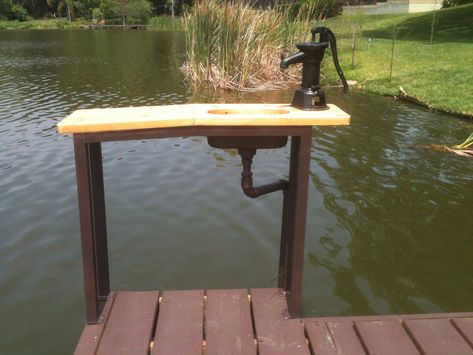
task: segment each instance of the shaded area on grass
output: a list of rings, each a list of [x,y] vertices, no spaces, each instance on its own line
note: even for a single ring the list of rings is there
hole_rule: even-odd
[[[367,16],[363,15],[343,16],[325,21],[324,24],[335,31],[339,40],[339,59],[348,79],[357,81],[366,91],[383,95],[398,96],[401,85],[409,96],[414,98],[431,108],[464,116],[473,117],[473,91],[471,87],[473,78],[473,4],[455,8],[437,10],[434,30],[433,43],[430,44],[432,13],[416,14],[382,15]],[[337,74],[325,60],[324,73],[329,81],[337,81]],[[392,60],[392,78],[389,74]]]
[[[434,27],[434,43],[453,42],[460,42],[473,43],[473,6],[469,5],[445,9],[436,12]],[[396,38],[400,40],[405,40],[430,42],[431,29],[433,17],[433,12],[418,15],[410,16],[398,22],[397,23],[396,18],[390,20],[396,23]],[[364,31],[366,37],[392,39],[392,24],[383,27]]]

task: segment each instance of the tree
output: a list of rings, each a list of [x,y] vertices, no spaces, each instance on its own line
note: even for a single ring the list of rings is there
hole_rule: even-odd
[[[115,17],[117,13],[117,6],[114,0],[101,0],[100,7],[99,7],[103,16],[103,18],[107,19],[111,19]]]
[[[0,18],[5,18],[9,20],[12,20],[25,21],[27,17],[27,12],[25,8],[19,4],[13,3],[12,0],[0,0]]]
[[[98,8],[100,5],[101,0],[74,0],[74,5],[77,10],[78,15],[83,17],[89,20],[92,19],[92,13],[93,9]]]
[[[115,0],[115,2],[118,8],[119,13],[121,14],[122,20],[122,26],[125,26],[125,19],[126,7],[128,4],[129,0]]]
[[[74,4],[73,0],[47,0],[48,5],[53,11],[57,11],[60,17],[63,13],[64,9],[65,9],[68,20],[71,21],[74,19],[75,12],[74,8]]]
[[[151,0],[153,11],[155,15],[163,15],[168,14],[176,16],[182,15],[186,8],[192,6],[193,2],[192,0]]]
[[[126,8],[126,13],[128,17],[142,24],[146,24],[151,16],[152,11],[151,8],[151,3],[147,0],[131,0]]]
[[[131,20],[136,21],[140,23],[147,23],[152,13],[152,9],[151,4],[148,0],[115,0],[115,3],[118,9],[117,9],[122,18],[122,26],[126,26],[126,20]]]
[[[35,18],[38,18],[50,13],[50,9],[48,5],[46,0],[14,0],[14,4],[20,5],[21,6],[26,9],[28,15],[29,15]],[[10,1],[8,0],[0,0],[0,4],[3,1]]]
[[[175,16],[175,0],[168,0],[166,1],[166,5],[171,11],[171,17],[174,18]]]

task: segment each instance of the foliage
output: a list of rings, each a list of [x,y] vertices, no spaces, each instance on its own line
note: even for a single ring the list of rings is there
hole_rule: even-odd
[[[125,9],[125,13],[128,18],[135,22],[142,24],[146,24],[150,18],[152,13],[150,1],[146,0],[130,0]]]
[[[155,3],[163,2],[162,6],[164,7],[164,0],[69,0],[0,0],[0,20],[15,20],[24,21],[27,17],[40,18],[47,18],[66,17],[71,21],[77,16],[88,20],[95,19],[113,19],[118,16],[123,16],[129,22],[135,22],[146,23],[153,14],[153,11],[158,12],[153,7]],[[192,0],[175,0],[175,9],[176,15],[180,14],[184,9],[192,4]]]
[[[100,20],[104,19],[104,15],[101,9],[99,8],[94,8],[92,11],[92,18],[96,20]]]
[[[115,17],[117,11],[117,7],[116,3],[112,0],[101,0],[99,9],[102,15],[102,19],[111,19]]]
[[[0,29],[47,29],[70,28],[79,28],[86,25],[85,21],[79,19],[71,22],[65,19],[48,19],[34,20],[35,19],[22,22],[18,21],[0,21]]]
[[[12,15],[12,19],[20,21],[26,21],[27,17],[27,12],[25,8],[18,4],[13,4],[11,11]]]
[[[171,15],[170,0],[151,0],[152,6],[154,10],[154,14],[159,16],[160,15]],[[186,10],[192,6],[193,2],[192,0],[174,0],[174,12],[176,16],[180,16],[184,14]]]
[[[27,12],[25,8],[19,4],[11,2],[13,1],[11,0],[0,0],[0,19],[3,18],[8,20],[12,20],[25,21],[27,18]]]
[[[304,0],[299,2],[297,1],[293,3],[292,13],[297,16],[306,18],[310,20],[317,19],[323,19],[336,16],[342,14],[343,8],[343,1],[339,0]]]
[[[443,8],[448,8],[473,3],[473,0],[443,0],[442,5]]]
[[[93,9],[98,8],[100,5],[100,0],[74,0],[74,5],[77,10],[77,14],[80,16],[85,18],[89,20],[92,19],[92,13]]]
[[[148,25],[150,25],[152,30],[153,29],[159,30],[178,31],[182,31],[184,28],[183,20],[181,17],[177,17],[173,18],[169,16],[154,16],[156,17],[152,17],[148,22]]]
[[[51,8],[48,4],[47,0],[13,0],[13,3],[15,3],[21,6],[26,9],[28,15],[35,18],[39,18],[39,17],[47,15],[51,12]],[[4,0],[0,0],[0,4],[2,1],[6,1]]]

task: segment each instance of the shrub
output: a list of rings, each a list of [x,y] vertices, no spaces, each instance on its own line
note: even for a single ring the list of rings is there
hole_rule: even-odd
[[[12,20],[25,21],[27,18],[27,13],[26,9],[21,6],[21,5],[13,3],[12,0],[0,0],[0,18],[5,18],[8,20]]]
[[[150,18],[152,13],[151,3],[147,0],[132,0],[126,7],[126,11],[127,17],[129,17],[136,22],[142,24],[146,24]]]
[[[473,0],[443,0],[442,5],[443,8],[447,8],[452,7],[473,3]]]
[[[100,4],[100,0],[81,0],[79,1],[74,1],[74,4],[77,10],[78,15],[82,16],[89,20],[92,18],[92,11],[96,8],[98,8]]]
[[[94,8],[92,11],[92,18],[95,20],[100,20],[104,19],[104,16],[102,10],[99,8]]]
[[[101,10],[103,18],[106,19],[111,19],[115,17],[117,12],[117,5],[115,1],[111,0],[102,0],[99,9]]]
[[[11,19],[21,21],[26,21],[27,17],[27,10],[20,5],[18,4],[13,4],[12,11],[11,9],[12,17]]]

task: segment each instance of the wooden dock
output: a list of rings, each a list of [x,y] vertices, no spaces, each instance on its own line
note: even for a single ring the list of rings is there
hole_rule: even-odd
[[[140,29],[145,29],[150,26],[149,25],[139,24],[117,25],[105,24],[92,24],[88,25],[89,30],[90,29],[97,30],[126,30],[135,29],[133,30]]]
[[[175,291],[115,292],[108,297],[100,323],[86,326],[74,354],[166,354],[185,355],[242,354],[255,355],[286,354],[347,355],[358,354],[407,355],[411,354],[442,355],[454,355],[473,354],[473,313],[436,314],[393,316],[315,318],[290,319],[285,296],[280,289],[238,289],[234,290],[209,290]]]

